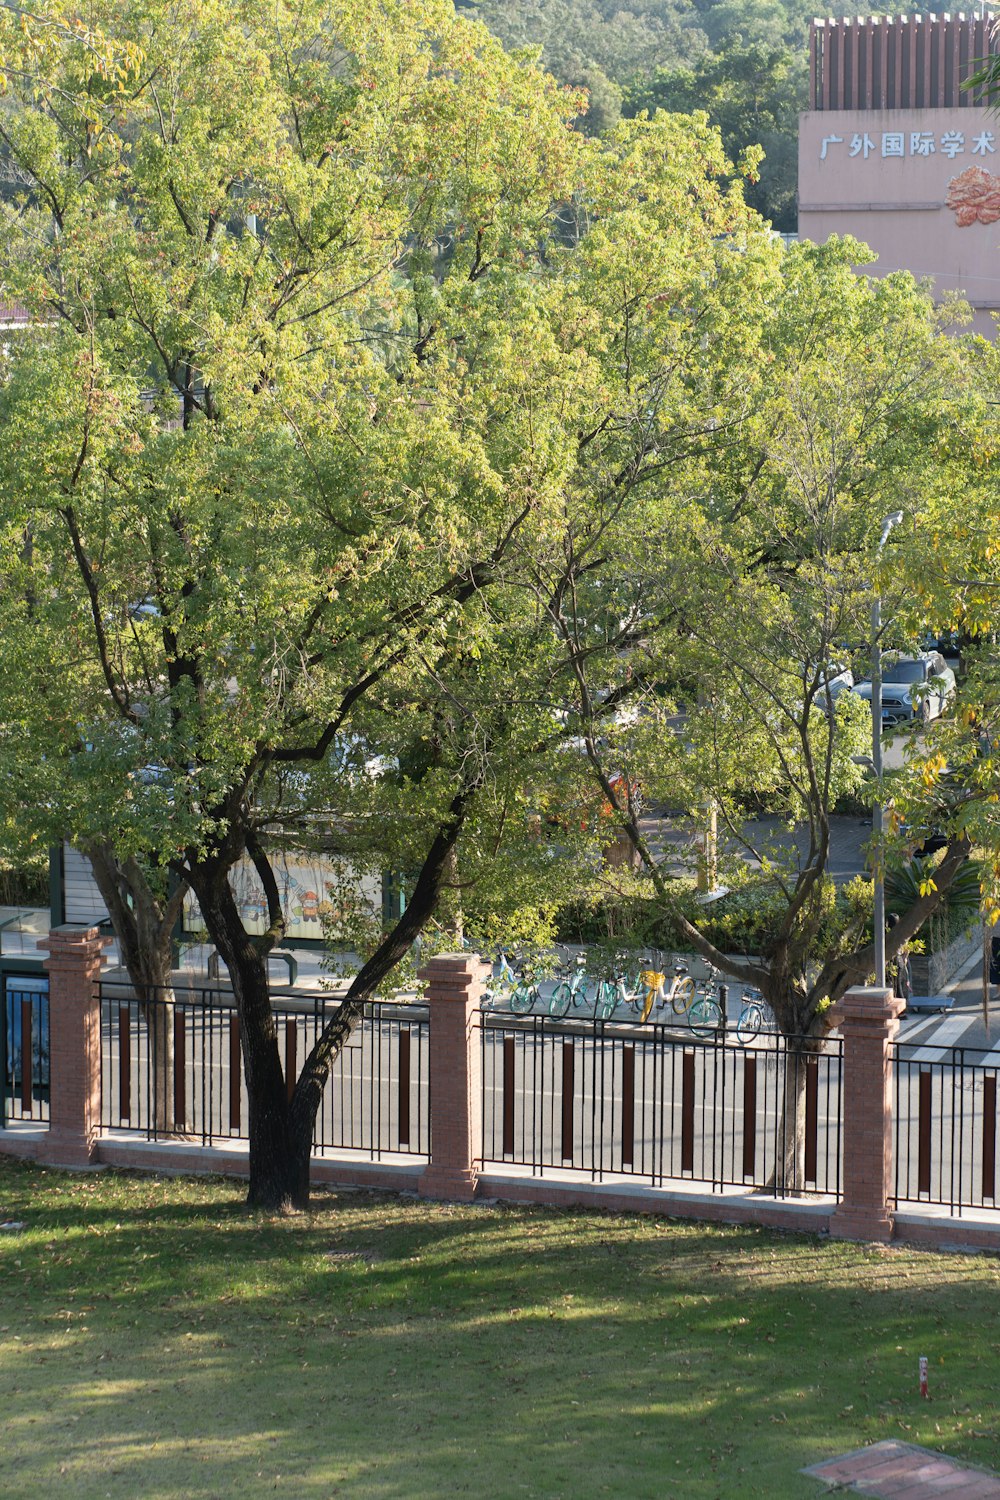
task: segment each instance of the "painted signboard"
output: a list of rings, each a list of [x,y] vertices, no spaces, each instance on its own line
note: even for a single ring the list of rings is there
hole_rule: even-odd
[[[325,926],[336,925],[336,889],[344,884],[346,873],[316,855],[272,853],[270,858],[277,882],[286,924],[285,940],[321,939]],[[262,884],[252,863],[246,859],[233,867],[230,883],[247,932],[260,935],[268,928],[267,905]],[[363,877],[353,884],[358,895],[373,912],[380,912],[382,898],[381,885],[376,877]],[[185,900],[184,925],[187,932],[198,932],[202,925],[196,899],[191,895]]]
[[[800,117],[799,164],[799,237],[821,243],[832,234],[849,234],[868,244],[878,256],[873,274],[902,269],[933,280],[935,293],[960,292],[976,311],[975,328],[993,337],[996,330],[990,311],[1000,308],[1000,119],[985,110],[964,108],[809,112]]]

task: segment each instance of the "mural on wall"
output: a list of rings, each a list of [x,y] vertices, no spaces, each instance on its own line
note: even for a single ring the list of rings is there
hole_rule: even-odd
[[[322,938],[324,924],[336,923],[339,908],[332,898],[334,890],[344,886],[345,869],[314,855],[276,853],[270,857],[287,922],[285,940]],[[244,859],[233,868],[230,878],[233,893],[247,932],[259,935],[267,929],[267,904],[263,888],[252,862]],[[378,911],[381,901],[381,885],[375,877],[362,876],[358,882],[364,901]],[[198,932],[203,926],[196,899],[190,895],[185,902],[184,927],[190,933]]]
[[[990,224],[1000,221],[1000,178],[980,167],[970,167],[949,181],[945,205],[954,211],[957,227],[967,227],[975,223]]]

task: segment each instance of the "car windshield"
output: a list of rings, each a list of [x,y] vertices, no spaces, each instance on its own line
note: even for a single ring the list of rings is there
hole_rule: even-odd
[[[919,683],[924,681],[927,674],[925,663],[918,661],[903,661],[890,664],[888,662],[883,668],[884,681],[898,683]]]

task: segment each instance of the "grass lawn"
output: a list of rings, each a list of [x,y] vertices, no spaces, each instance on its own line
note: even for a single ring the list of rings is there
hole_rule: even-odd
[[[875,1249],[753,1230],[540,1209],[442,1206],[354,1193],[319,1196],[311,1215],[277,1221],[245,1213],[238,1184],[109,1174],[74,1176],[0,1159],[0,1219],[24,1221],[23,1230],[0,1232],[0,1494],[21,1497],[194,1497],[482,1496],[823,1496],[824,1487],[797,1474],[801,1466],[886,1436],[926,1444],[987,1467],[1000,1466],[1000,1266],[993,1258]],[[918,1396],[918,1358],[930,1358],[931,1401]]]

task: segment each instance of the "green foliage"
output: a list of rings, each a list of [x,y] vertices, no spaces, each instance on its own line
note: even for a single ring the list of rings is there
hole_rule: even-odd
[[[887,909],[898,913],[906,909],[933,883],[934,873],[940,862],[940,854],[926,857],[916,857],[903,867],[887,872],[885,884]],[[968,925],[977,918],[980,910],[982,869],[979,860],[970,860],[951,883],[942,898],[942,908]]]
[[[9,1490],[105,1500],[110,1487],[130,1495],[240,1494],[247,1500],[283,1494],[459,1493],[470,1484],[470,1460],[496,1454],[496,1467],[475,1480],[483,1494],[652,1495],[672,1491],[688,1500],[709,1500],[728,1484],[736,1494],[810,1500],[817,1482],[797,1472],[823,1455],[894,1436],[995,1469],[1000,1459],[995,1427],[996,1262],[990,1255],[853,1244],[820,1236],[634,1215],[481,1203],[460,1206],[357,1191],[319,1194],[310,1215],[247,1215],[233,1180],[48,1171],[4,1157],[0,1185],[5,1215],[27,1226],[0,1242],[0,1286],[13,1315],[0,1331],[0,1364],[6,1383],[5,1471]],[[622,1442],[622,1392],[631,1382],[648,1392],[670,1385],[670,1421],[644,1404],[632,1413]],[[932,1401],[921,1399],[914,1371],[921,1352],[930,1359]],[[40,1414],[68,1400],[74,1400],[58,1439]],[[373,1401],[387,1407],[372,1451]],[[415,1470],[413,1434],[426,1439]],[[561,1440],[550,1440],[557,1400]]]
[[[0,906],[11,906],[48,909],[50,896],[47,858],[40,857],[30,864],[10,865],[0,860]]]
[[[571,194],[579,166],[578,138],[565,126],[573,104],[531,67],[507,58],[486,32],[437,4],[404,7],[373,25],[364,6],[247,9],[240,20],[209,0],[189,9],[183,29],[155,3],[95,10],[93,20],[140,37],[148,68],[127,97],[83,71],[88,42],[70,36],[47,57],[47,87],[11,76],[7,146],[38,186],[0,226],[4,289],[37,317],[6,359],[0,450],[4,589],[6,806],[23,801],[21,836],[109,834],[119,849],[161,862],[213,846],[226,828],[231,788],[288,828],[308,823],[308,797],[273,751],[311,750],[360,682],[383,689],[377,705],[360,707],[340,756],[313,776],[311,800],[335,818],[366,779],[350,756],[367,742],[398,758],[422,735],[446,762],[449,720],[435,710],[437,664],[447,659],[467,678],[509,658],[474,590],[464,615],[457,599],[469,567],[527,520],[548,526],[567,447],[556,409],[568,397],[545,308],[523,272],[538,266],[553,201]],[[421,787],[414,815],[445,807],[454,789],[442,773]],[[545,732],[525,710],[511,745]],[[34,453],[34,488],[22,484],[25,449]]]
[[[684,951],[688,945],[683,932],[646,880],[618,872],[613,889],[604,881],[597,882],[590,892],[560,906],[556,916],[555,936],[560,943],[590,945],[608,950],[625,949],[637,951],[651,948],[672,952]],[[689,914],[694,913],[694,881],[679,879],[671,883],[671,895],[677,908]]]
[[[641,876],[629,884],[616,879],[616,889],[598,889],[589,898],[567,903],[558,911],[556,929],[557,941],[574,944],[587,943],[613,952],[620,949],[638,952],[654,949],[667,953],[693,953],[690,937],[678,918],[695,923],[698,929],[720,952],[742,956],[767,954],[773,946],[775,932],[788,907],[780,888],[765,880],[754,880],[705,906],[699,904],[693,880],[681,878],[669,882],[667,901]],[[815,962],[851,948],[871,927],[872,889],[870,881],[859,877],[836,888],[831,880],[823,883],[821,900],[822,914],[811,940],[811,956]]]
[[[798,115],[807,105],[806,59],[804,53],[794,53],[784,46],[772,47],[755,40],[746,43],[728,38],[717,51],[705,54],[688,67],[671,70],[660,68],[628,89],[626,113],[661,110],[686,113],[704,110],[720,132],[728,158],[737,163],[749,147],[762,146],[764,157],[758,173],[747,169],[746,201],[779,231],[794,232],[797,222],[797,145]]]
[[[140,39],[144,68],[128,90],[88,73],[85,44],[71,35],[47,57],[45,79],[14,80],[3,119],[7,149],[34,184],[0,220],[0,266],[7,295],[31,309],[34,324],[6,350],[0,399],[0,622],[7,650],[0,692],[0,800],[18,810],[24,838],[106,839],[154,898],[168,867],[191,882],[213,941],[229,940],[236,989],[256,977],[226,898],[226,874],[242,856],[266,870],[267,848],[321,847],[366,876],[400,872],[418,928],[433,913],[444,940],[547,935],[555,912],[611,833],[583,756],[564,750],[623,690],[618,667],[639,636],[642,579],[630,560],[636,534],[663,537],[698,492],[722,413],[752,382],[759,352],[759,302],[780,292],[780,252],[746,207],[706,118],[619,121],[593,141],[572,128],[581,101],[445,3],[259,5],[197,0],[178,28],[168,0],[135,0],[126,13],[102,0],[91,20]],[[373,914],[336,903],[360,958],[378,948],[388,971],[400,956]],[[599,708],[577,703],[573,639],[602,679]],[[674,493],[660,479],[674,464],[686,480]]]

